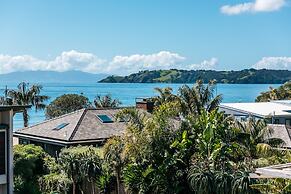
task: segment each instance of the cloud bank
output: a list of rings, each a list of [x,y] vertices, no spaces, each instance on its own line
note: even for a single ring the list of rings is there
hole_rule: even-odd
[[[256,0],[253,2],[249,2],[240,4],[232,5],[225,5],[220,8],[221,12],[228,15],[236,15],[244,13],[268,12],[277,11],[281,9],[285,4],[286,6],[286,0]]]
[[[265,57],[263,58],[255,64],[254,63],[253,68],[258,69],[267,69],[284,70],[291,70],[291,57]]]
[[[216,58],[212,58],[209,60],[205,60],[197,64],[183,65],[183,63],[187,59],[177,53],[166,51],[160,51],[160,52],[147,55],[143,54],[137,54],[126,56],[116,56],[109,60],[102,59],[91,53],[80,52],[73,50],[69,51],[63,52],[53,60],[42,60],[29,55],[13,56],[0,54],[0,74],[2,74],[19,71],[35,71],[39,70],[46,71],[57,71],[62,72],[64,71],[75,70],[92,73],[97,73],[116,74],[123,75],[136,72],[142,70],[169,69],[184,69],[188,70],[193,69],[213,69],[218,64],[218,60]]]
[[[25,71],[31,70],[33,71],[40,70],[47,71],[45,70],[55,71],[59,71],[59,72],[71,70],[78,70],[86,72],[96,72],[102,69],[101,64],[105,63],[105,60],[101,59],[90,53],[83,53],[72,50],[73,51],[64,52],[53,60],[49,61],[42,60],[28,55],[15,56],[5,55],[0,55],[0,74],[8,73],[18,71]]]
[[[188,69],[192,69],[207,70],[215,69],[215,68],[218,64],[218,59],[216,58],[212,58],[209,60],[205,60],[203,61],[199,64],[193,64],[189,65]]]
[[[181,64],[185,59],[185,57],[183,57],[176,53],[172,53],[167,51],[161,51],[161,52],[153,54],[147,55],[142,55],[138,54],[127,56],[115,56],[111,62],[109,64],[107,71],[110,72],[126,71],[127,72],[136,72],[140,70],[145,70],[164,69],[177,68],[181,68]]]

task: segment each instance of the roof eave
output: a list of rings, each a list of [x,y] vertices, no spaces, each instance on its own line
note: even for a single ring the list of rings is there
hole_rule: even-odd
[[[28,139],[51,143],[61,145],[70,145],[74,144],[91,143],[101,143],[105,141],[111,137],[105,138],[94,139],[86,140],[65,140],[53,138],[44,137],[32,135],[24,134],[18,132],[14,132],[13,135],[13,136],[18,137],[28,138]]]
[[[8,105],[1,105],[0,107],[0,111],[5,111],[14,110],[12,111],[16,113],[21,112],[23,112],[24,109],[30,108],[33,106],[31,105],[10,105],[12,106]]]

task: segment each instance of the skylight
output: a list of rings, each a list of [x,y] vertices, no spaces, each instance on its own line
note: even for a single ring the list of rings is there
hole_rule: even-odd
[[[98,119],[103,123],[113,123],[113,120],[107,115],[97,115]]]
[[[59,125],[55,128],[53,129],[55,130],[59,130],[67,126],[68,125],[70,124],[68,123],[63,123]]]

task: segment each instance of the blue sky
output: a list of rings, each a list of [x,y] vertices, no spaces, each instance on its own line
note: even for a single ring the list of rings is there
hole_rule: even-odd
[[[118,0],[95,1],[91,0],[49,0],[45,1],[33,0],[19,1],[9,0],[0,0],[0,73],[7,73],[18,70],[49,70],[54,69],[58,71],[73,70],[79,70],[97,73],[127,74],[142,69],[162,69],[173,68],[200,69],[235,70],[253,67],[260,68],[283,69],[291,69],[291,9],[290,2],[285,0],[202,0]]]

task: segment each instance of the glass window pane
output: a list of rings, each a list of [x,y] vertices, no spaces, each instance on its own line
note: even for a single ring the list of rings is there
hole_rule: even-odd
[[[114,121],[107,115],[97,115],[98,119],[103,123],[111,123]]]

